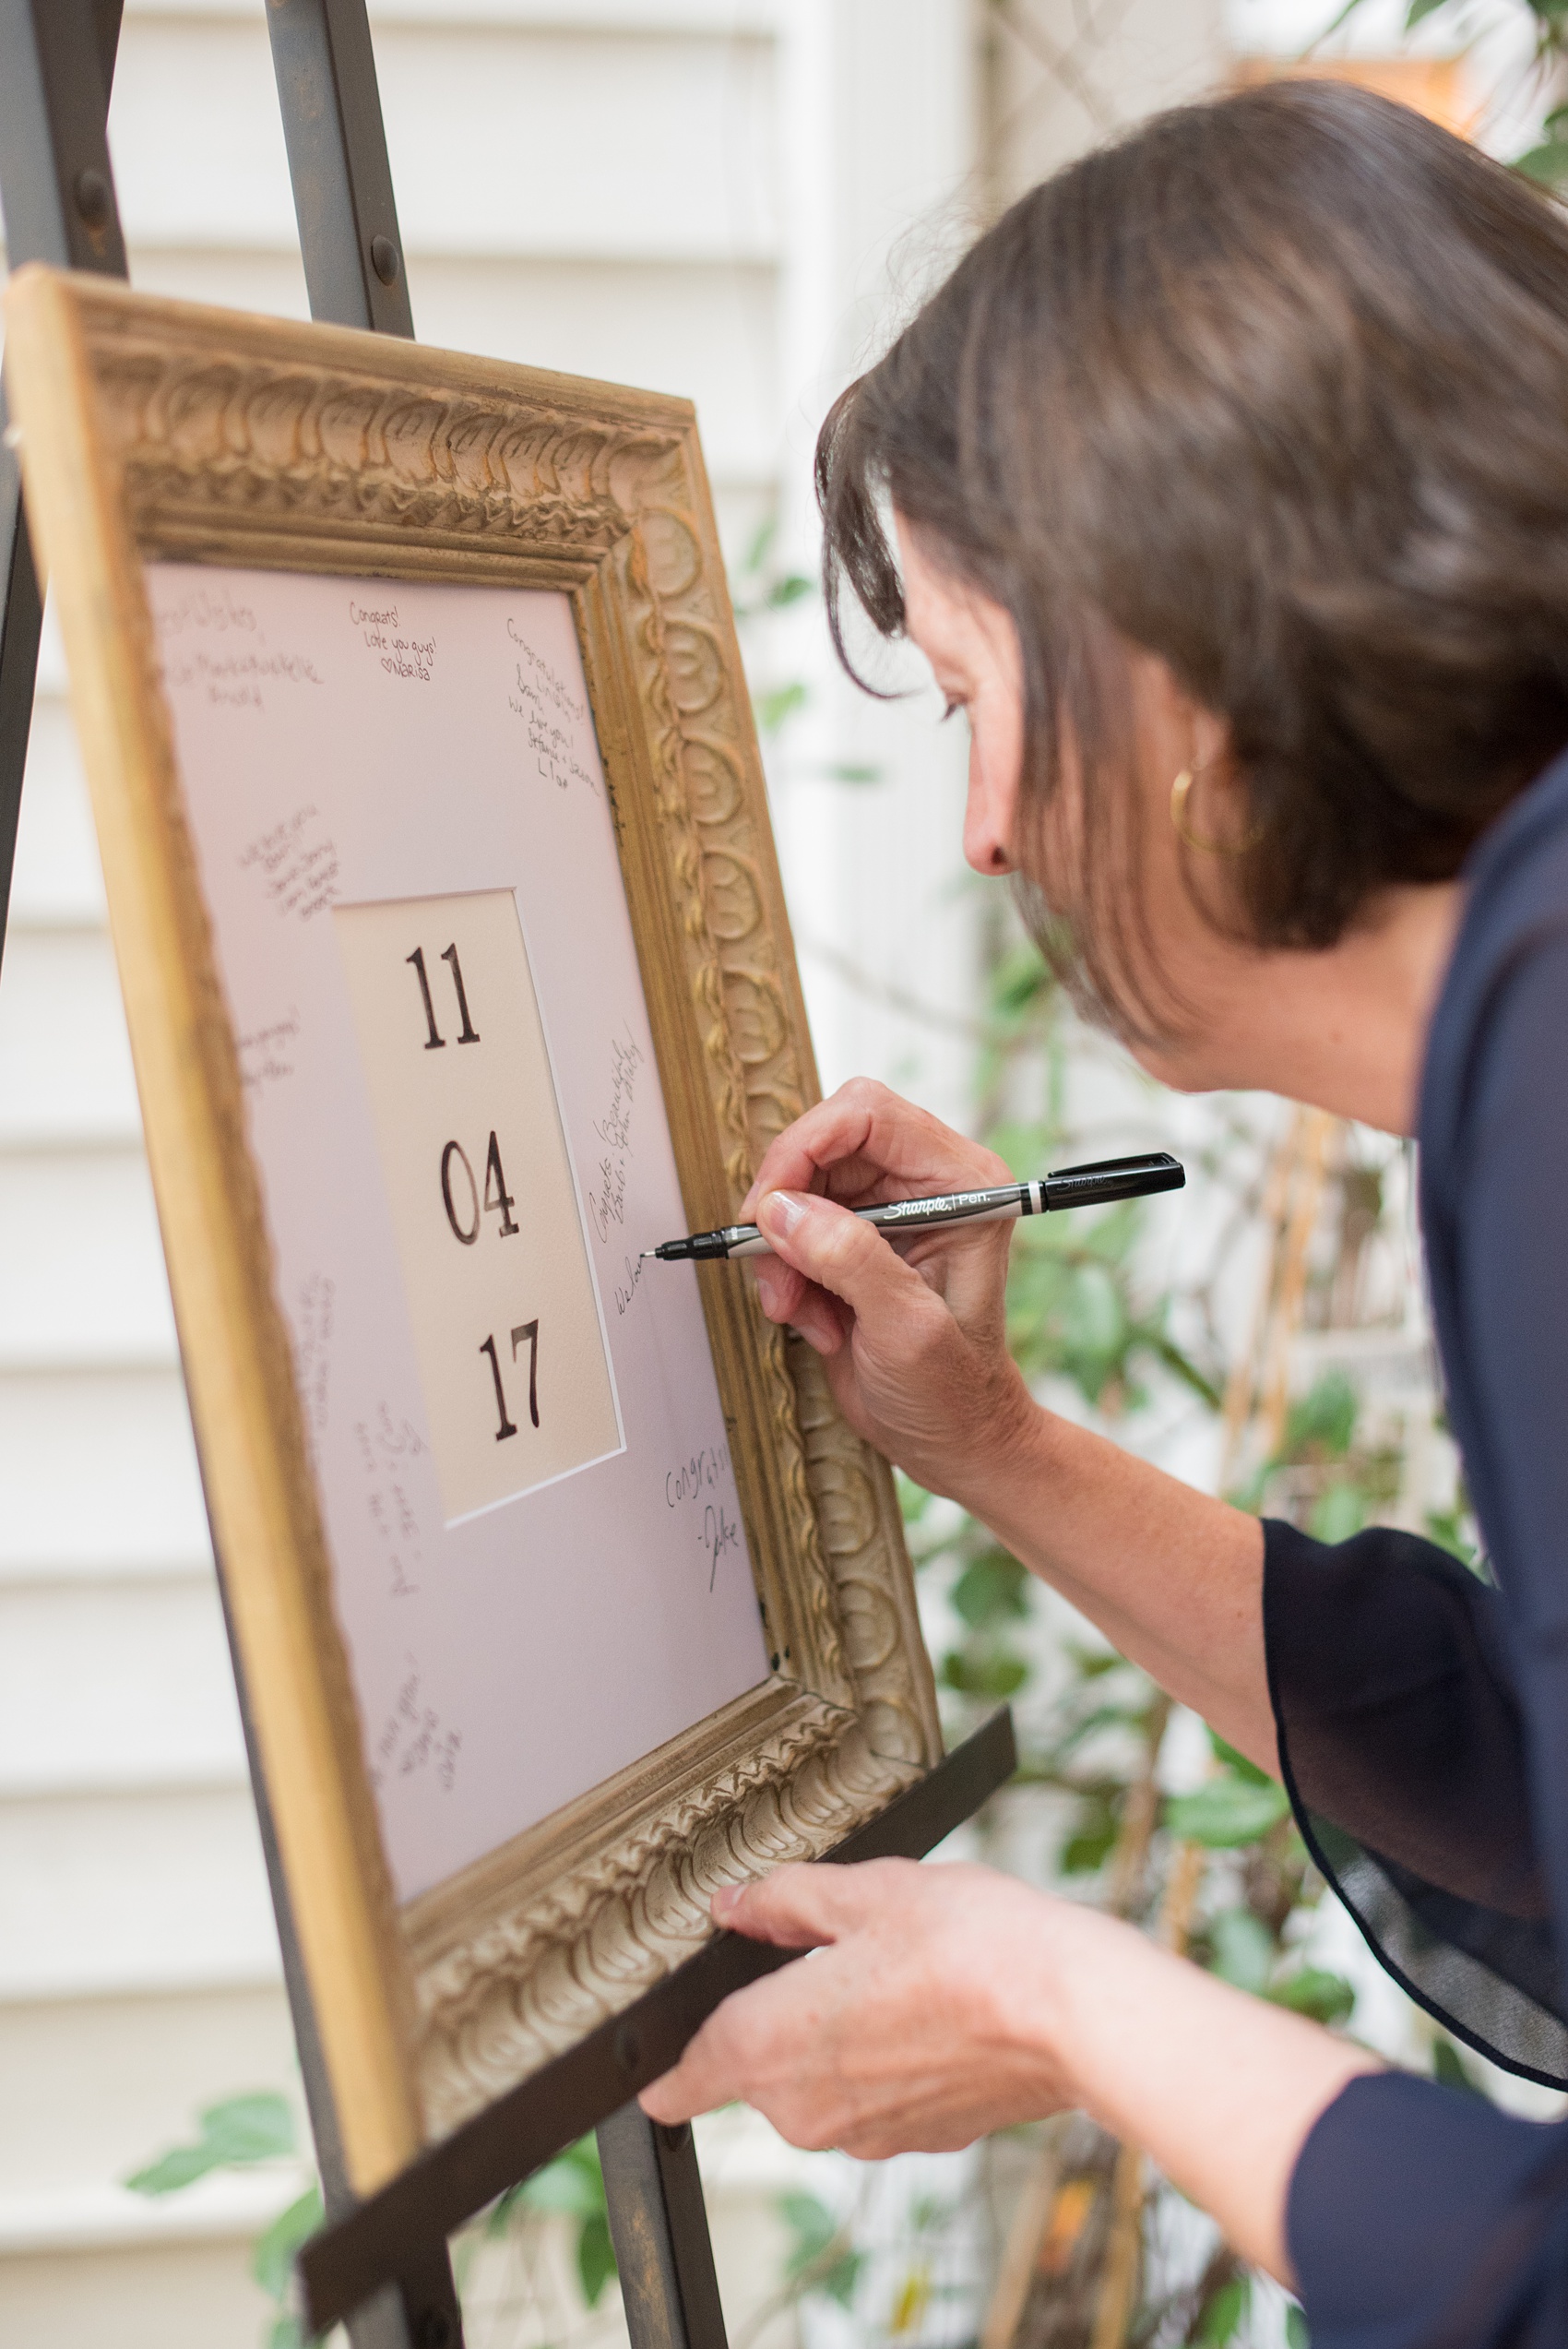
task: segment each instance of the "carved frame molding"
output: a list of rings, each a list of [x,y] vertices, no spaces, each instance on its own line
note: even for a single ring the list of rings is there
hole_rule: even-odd
[[[139,565],[142,557],[562,588],[573,598],[686,1206],[695,1226],[731,1220],[766,1142],[816,1095],[816,1081],[706,475],[690,404],[366,336],[148,299],[99,280],[27,270],[12,282],[7,356],[31,512],[53,569],[94,802],[192,1401],[246,1687],[350,2171],[362,2190],[629,2002],[707,1938],[714,1888],[830,1847],[939,1757],[940,1735],[890,1472],[840,1419],[815,1356],[763,1321],[745,1285],[710,1267],[702,1290],[774,1670],[768,1683],[397,1914],[380,1848],[243,1114],[236,1061],[184,824]],[[277,1637],[280,1606],[315,1651]]]

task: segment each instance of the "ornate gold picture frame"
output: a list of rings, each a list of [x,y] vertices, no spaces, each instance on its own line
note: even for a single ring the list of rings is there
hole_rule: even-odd
[[[549,594],[569,599],[687,1229],[731,1222],[767,1140],[815,1096],[815,1077],[695,416],[688,403],[362,335],[142,298],[113,283],[27,268],[10,284],[6,363],[31,520],[65,639],[192,1408],[237,1659],[351,2182],[361,2194],[647,1990],[709,1938],[708,1897],[722,1882],[830,1848],[939,1759],[939,1729],[890,1472],[839,1419],[814,1354],[766,1323],[735,1270],[699,1267],[701,1307],[764,1630],[757,1683],[445,1878],[400,1894],[374,1783],[374,1747],[337,1592],[296,1315],[291,1321],[223,960],[223,921],[205,886],[167,653],[151,587],[165,566]]]

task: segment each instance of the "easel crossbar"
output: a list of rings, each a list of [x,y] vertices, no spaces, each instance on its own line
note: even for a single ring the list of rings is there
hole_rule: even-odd
[[[730,1994],[805,1954],[722,1932],[658,1986],[421,2156],[387,2186],[306,2243],[299,2260],[309,2331],[322,2333],[408,2269],[421,2247],[441,2239],[612,2114],[673,2065],[706,2020]],[[1004,1706],[921,1780],[826,1855],[844,1865],[885,1856],[921,1857],[972,1815],[1017,1766],[1011,1712]]]

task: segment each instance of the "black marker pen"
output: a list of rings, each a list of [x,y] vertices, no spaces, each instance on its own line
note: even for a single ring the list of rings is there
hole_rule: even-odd
[[[860,1218],[889,1234],[929,1231],[957,1223],[1003,1221],[1182,1188],[1185,1170],[1170,1153],[1153,1152],[1069,1168],[1033,1181],[931,1198],[894,1201],[853,1210]],[[689,1235],[642,1252],[642,1260],[651,1258],[668,1261],[742,1258],[773,1252],[755,1224],[740,1224]]]

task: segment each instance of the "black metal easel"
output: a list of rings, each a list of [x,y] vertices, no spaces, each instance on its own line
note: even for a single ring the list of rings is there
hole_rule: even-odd
[[[462,2327],[446,2237],[498,2195],[596,2127],[632,2349],[725,2349],[725,2334],[692,2131],[652,2125],[634,2099],[670,2065],[724,1996],[797,1956],[723,1933],[634,2006],[426,2152],[378,2193],[362,2201],[350,2188],[237,1653],[231,1640],[250,1769],[328,2221],[301,2257],[308,2318],[318,2330],[346,2320],[354,2349],[461,2349]],[[413,326],[364,0],[267,0],[267,18],[312,316],[318,320],[412,338]],[[12,268],[30,260],[124,277],[127,268],[105,131],[124,0],[0,0],[0,196]],[[42,600],[23,515],[18,461],[7,441],[0,449],[0,936],[3,948],[42,625]],[[829,1856],[837,1860],[921,1854],[974,1812],[1015,1766],[1011,1721],[1005,1710]]]

